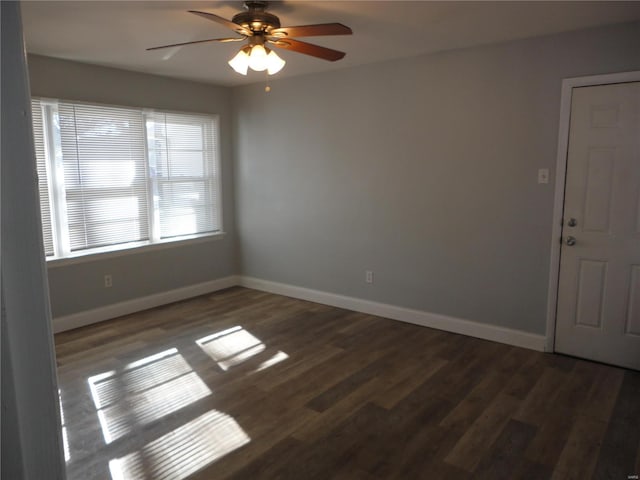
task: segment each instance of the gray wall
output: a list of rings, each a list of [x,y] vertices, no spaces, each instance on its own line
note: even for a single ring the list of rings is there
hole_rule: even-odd
[[[236,202],[242,271],[245,275],[537,333],[544,333],[561,80],[569,77],[640,69],[640,24],[636,23],[445,53],[272,82],[272,92],[265,94],[261,85],[234,88],[236,179]],[[549,185],[537,185],[537,169],[548,168],[552,171]],[[366,268],[375,271],[375,283],[369,286],[363,281]]]
[[[135,298],[237,274],[237,261],[234,216],[233,169],[231,150],[231,97],[229,89],[196,83],[31,55],[28,60],[32,95],[118,105],[136,106],[181,111],[220,114],[221,159],[223,198],[223,224],[226,235],[223,239],[209,240],[205,242],[131,254],[121,257],[86,261],[81,263],[62,266],[49,266],[49,280],[54,318]],[[113,287],[108,289],[103,287],[103,277],[106,273],[113,276]]]
[[[20,480],[65,479],[53,344],[41,231],[27,70],[24,51],[19,2],[0,2],[2,75],[0,101],[2,105],[1,114],[0,182],[1,220],[1,327],[1,396],[2,427],[0,449],[2,478]]]

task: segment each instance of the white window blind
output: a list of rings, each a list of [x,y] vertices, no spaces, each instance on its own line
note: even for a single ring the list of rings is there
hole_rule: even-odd
[[[53,232],[49,195],[45,142],[43,116],[43,107],[39,99],[32,100],[32,118],[37,171],[43,234],[44,249],[47,256],[54,255]]]
[[[214,230],[218,222],[216,205],[218,201],[217,196],[217,177],[215,155],[216,133],[217,129],[213,118],[209,117],[157,112],[147,115],[147,133],[150,165],[154,173],[154,195],[159,203],[159,238],[166,238],[193,233],[200,233]]]
[[[147,187],[147,173],[144,136],[144,120],[141,110],[61,103],[58,106],[58,121],[64,170],[64,179],[70,247],[72,251],[149,239]]]
[[[217,145],[217,118],[210,116],[160,112],[140,109],[33,99],[32,107],[46,254],[61,257],[108,247],[123,248],[219,231],[219,199]]]

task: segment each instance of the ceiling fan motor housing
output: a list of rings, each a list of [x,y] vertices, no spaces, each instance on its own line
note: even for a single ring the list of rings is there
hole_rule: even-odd
[[[274,29],[280,28],[280,21],[278,17],[265,11],[268,4],[266,1],[248,1],[244,3],[247,11],[236,14],[232,19],[232,22],[250,29],[255,34],[269,34]]]

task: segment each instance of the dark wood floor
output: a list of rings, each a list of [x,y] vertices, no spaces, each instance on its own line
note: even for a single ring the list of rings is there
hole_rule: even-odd
[[[462,478],[485,479],[627,479],[640,473],[640,373],[589,362],[517,348],[242,288],[235,288],[57,335],[56,346],[70,480],[142,478],[153,479],[415,479]]]

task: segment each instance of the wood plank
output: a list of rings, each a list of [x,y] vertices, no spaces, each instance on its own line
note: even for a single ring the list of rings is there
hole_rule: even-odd
[[[448,361],[437,357],[427,361],[421,365],[413,365],[401,366],[399,374],[382,377],[384,383],[380,385],[379,390],[372,395],[372,400],[375,404],[390,410],[397,405],[401,400],[405,398],[421,384],[425,382],[435,374],[448,363]]]
[[[248,464],[231,475],[227,478],[241,480],[255,478],[274,478],[275,472],[282,468],[285,464],[296,461],[296,456],[302,444],[293,438],[288,436],[276,443],[262,455],[250,462]]]
[[[388,363],[384,358],[373,362],[365,366],[324,391],[307,402],[306,406],[318,412],[323,412],[339,401],[344,398],[364,384],[368,382],[377,376],[381,370],[386,370]]]
[[[531,391],[530,391],[518,412],[514,413],[514,419],[535,426],[539,426],[545,421],[550,404],[554,404],[559,391],[561,387],[567,379],[567,374],[554,368],[547,367],[544,371]]]
[[[443,459],[449,464],[460,467],[468,472],[472,473],[480,462],[488,453],[493,443],[499,436],[520,404],[520,399],[503,394],[499,394],[476,421],[469,427],[448,455]]]
[[[630,475],[637,474],[635,458],[640,444],[640,372],[626,371],[611,418],[600,449],[600,453],[594,472],[595,478],[625,478]]]
[[[529,443],[535,434],[536,428],[530,425],[514,420],[509,420],[505,427],[493,445],[490,452],[479,464],[474,472],[474,478],[491,480],[501,478],[513,478],[515,470],[521,463],[524,458],[524,453]]]
[[[596,368],[594,371],[592,384],[580,409],[579,413],[589,418],[601,420],[605,422],[609,420],[613,411],[624,376],[625,370],[600,364],[593,364]]]
[[[390,473],[389,478],[400,480],[416,478],[423,478],[426,472],[431,472],[431,469],[437,470],[441,464],[451,467],[449,471],[455,471],[458,476],[452,478],[465,478],[470,475],[465,470],[446,463],[442,460],[459,440],[464,432],[451,428],[446,428],[436,424],[431,424],[422,427],[411,439],[403,450],[398,462],[398,465],[394,472]]]
[[[424,449],[424,443],[417,430],[411,425],[420,425],[422,430],[430,430],[437,427],[438,422],[451,410],[452,405],[449,401],[435,396],[417,408],[409,408],[409,404],[400,404],[385,415],[377,425],[369,425],[361,434],[364,440],[359,442],[359,446],[353,457],[360,467],[380,478],[389,478],[399,468],[406,463],[421,458],[411,455],[419,444],[419,448]],[[422,459],[426,452],[422,451]]]
[[[514,480],[549,480],[552,476],[553,470],[548,466],[531,461],[525,457],[516,468],[511,477]]]
[[[489,372],[484,377],[463,400],[459,402],[455,408],[444,418],[440,424],[444,427],[467,429],[478,417],[482,413],[504,386],[507,376],[499,373]]]
[[[544,465],[553,470],[576,419],[576,415],[582,408],[586,401],[594,380],[598,368],[595,364],[588,362],[577,362],[572,370],[567,372],[568,377],[560,386],[551,409],[547,409],[546,415],[539,427],[535,437],[529,446],[526,453],[527,458],[533,462]]]
[[[552,479],[565,479],[577,480],[587,478],[591,478],[598,458],[601,443],[603,439],[607,427],[607,423],[601,420],[583,416],[579,416],[574,423],[558,459],[553,474]]]

